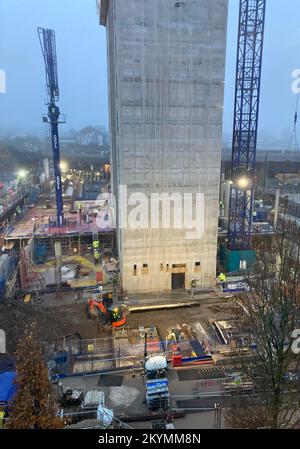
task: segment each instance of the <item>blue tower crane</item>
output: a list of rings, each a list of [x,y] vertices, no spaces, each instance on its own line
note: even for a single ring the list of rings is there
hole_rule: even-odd
[[[233,137],[231,168],[231,176],[232,182],[229,212],[228,235],[228,250],[246,251],[251,249],[251,233],[253,209],[253,192],[255,180],[256,153],[260,95],[264,34],[265,22],[266,0],[240,0],[236,77]]]
[[[51,131],[51,136],[53,155],[53,160],[55,183],[57,218],[57,225],[61,227],[64,225],[63,203],[61,174],[60,161],[60,154],[58,128],[58,123],[64,123],[64,121],[59,121],[60,111],[56,103],[59,99],[58,75],[57,70],[56,44],[55,37],[55,32],[52,30],[42,28],[38,28],[38,34],[43,55],[45,63],[47,95],[48,115],[42,118],[44,122],[49,123]]]

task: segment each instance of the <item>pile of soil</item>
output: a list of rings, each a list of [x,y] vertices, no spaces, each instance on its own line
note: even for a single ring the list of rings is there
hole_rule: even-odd
[[[11,354],[15,351],[17,343],[22,337],[27,326],[34,322],[36,323],[39,333],[41,341],[47,345],[51,344],[56,339],[74,332],[83,333],[82,338],[99,338],[99,333],[95,322],[86,318],[85,309],[83,305],[73,305],[65,307],[41,307],[38,305],[28,304],[24,304],[21,299],[9,299],[0,304],[0,328],[6,332],[7,353]]]
[[[6,350],[8,354],[12,354],[15,352],[17,343],[22,337],[27,326],[34,322],[37,324],[37,328],[42,342],[47,344],[51,342],[56,338],[69,333],[72,332],[73,324],[69,322],[68,317],[61,313],[57,313],[57,309],[39,308],[30,304],[24,304],[21,299],[9,299],[0,304],[0,329],[4,330],[6,334]]]

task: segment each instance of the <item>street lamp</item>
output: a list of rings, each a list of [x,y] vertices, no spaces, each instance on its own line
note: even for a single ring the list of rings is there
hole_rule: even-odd
[[[236,186],[241,190],[246,190],[250,189],[251,182],[251,178],[245,175],[243,175],[236,179]]]
[[[64,172],[66,172],[68,168],[68,166],[67,162],[63,161],[61,161],[60,164],[60,169]]]
[[[24,169],[20,169],[18,172],[18,176],[22,179],[25,179],[28,172]]]
[[[27,189],[27,180],[28,170],[22,169],[21,168],[18,172],[19,183],[20,183],[22,189],[23,191],[23,188]]]

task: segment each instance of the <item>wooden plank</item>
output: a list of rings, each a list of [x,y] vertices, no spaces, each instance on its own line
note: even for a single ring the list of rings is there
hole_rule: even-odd
[[[31,294],[26,294],[24,298],[24,303],[29,303],[31,299]]]
[[[133,306],[129,306],[129,311],[131,312],[148,311],[152,310],[169,309],[181,308],[188,307],[197,306],[200,304],[197,302],[186,302],[184,303],[174,303],[160,304]]]

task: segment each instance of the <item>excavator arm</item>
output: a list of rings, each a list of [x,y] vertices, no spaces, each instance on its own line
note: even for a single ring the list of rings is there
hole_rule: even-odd
[[[99,316],[99,312],[100,312],[106,316],[107,315],[107,311],[105,307],[102,302],[97,301],[93,299],[89,299],[88,302],[89,310],[90,314],[94,315],[95,316]]]

